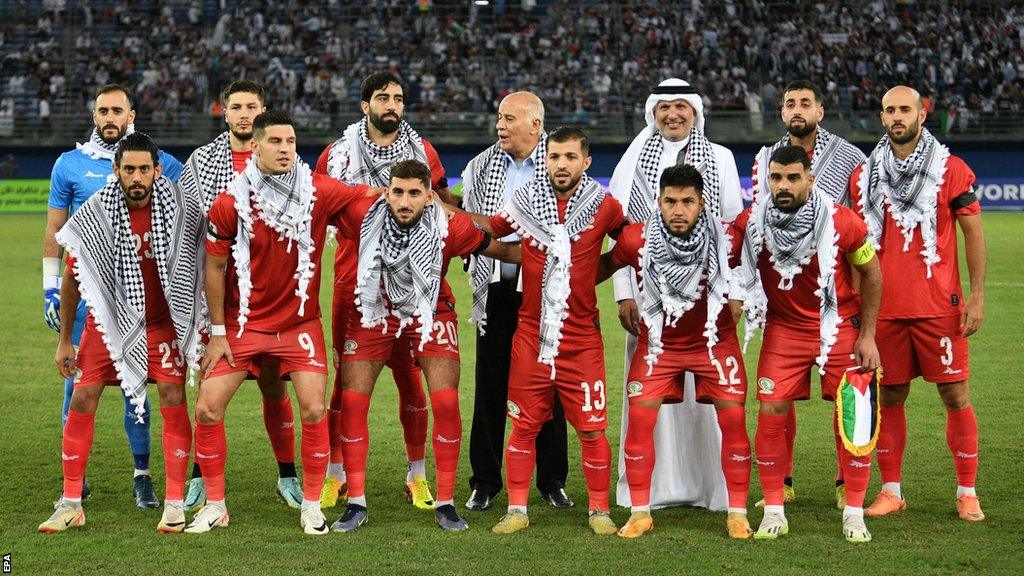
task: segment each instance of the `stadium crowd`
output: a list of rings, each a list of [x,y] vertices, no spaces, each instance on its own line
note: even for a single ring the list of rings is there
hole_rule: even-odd
[[[410,112],[490,112],[512,88],[529,88],[542,98],[551,113],[576,113],[581,119],[596,112],[638,112],[648,87],[666,76],[686,77],[702,88],[707,109],[766,111],[775,107],[784,83],[795,76],[821,82],[829,110],[877,110],[884,88],[906,77],[920,78],[927,108],[943,110],[995,112],[1021,109],[1020,79],[1024,76],[1024,9],[1014,1],[949,2],[947,10],[931,10],[924,2],[786,3],[774,0],[694,2],[682,6],[666,1],[597,3],[499,2],[480,8],[469,2],[374,2],[356,8],[337,1],[265,5],[227,0],[128,3],[123,1],[47,1],[40,10],[31,2],[6,2],[0,40],[0,117],[38,118],[45,123],[53,113],[85,110],[97,88],[112,81],[133,87],[139,109],[159,122],[206,111],[217,117],[223,108],[216,95],[232,78],[245,77],[269,86],[269,101],[301,118],[316,118],[358,108],[358,80],[373,70],[388,69],[403,78],[411,89]]]

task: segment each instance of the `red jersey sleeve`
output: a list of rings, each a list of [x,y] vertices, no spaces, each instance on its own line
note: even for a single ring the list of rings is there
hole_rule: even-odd
[[[646,224],[642,223],[636,223],[624,227],[617,240],[615,245],[612,249],[612,256],[615,261],[622,263],[637,269],[640,269],[640,250],[644,245],[643,230]]]
[[[314,173],[313,182],[317,195],[315,209],[320,210],[325,210],[328,215],[328,222],[334,219],[353,202],[366,196],[370,186],[363,184],[352,185],[338,181],[323,174]]]
[[[446,258],[459,257],[466,258],[480,250],[482,246],[486,247],[485,240],[490,238],[472,220],[469,216],[463,213],[455,213],[448,222],[448,235],[445,239],[445,253]]]
[[[431,187],[435,190],[443,189],[448,187],[446,176],[446,172],[443,166],[438,153],[431,143],[424,138],[422,141],[431,174]]]
[[[943,187],[947,193],[947,199],[954,213],[958,215],[969,215],[980,214],[981,210],[980,203],[974,191],[974,185],[976,177],[972,169],[958,156],[950,155],[947,161],[945,176]]]
[[[730,267],[735,268],[740,265],[742,247],[745,235],[746,228],[750,217],[752,208],[748,207],[741,212],[733,221],[725,225],[725,230],[728,235],[730,240],[729,263]]]
[[[490,225],[492,229],[494,238],[501,238],[517,231],[516,230],[508,219],[500,213],[497,213],[490,218]]]
[[[332,143],[326,147],[317,160],[314,172],[324,175],[328,175],[327,168],[329,156],[334,144]]]
[[[613,238],[618,238],[624,226],[628,224],[625,218],[621,205],[617,199],[606,193],[602,206],[599,209],[598,217],[601,217],[601,212],[603,212],[603,225],[604,233]]]
[[[850,209],[840,205],[836,205],[837,210],[833,219],[836,231],[839,237],[838,246],[841,252],[845,254],[849,254],[858,251],[868,240],[868,234],[865,222],[859,218],[859,216]]]
[[[339,235],[343,238],[349,240],[358,240],[360,235],[363,220],[371,207],[376,201],[376,197],[364,197],[354,201],[344,210],[337,214],[329,220],[330,224],[336,227]]]
[[[208,227],[205,245],[207,253],[217,256],[228,256],[235,241],[237,230],[237,213],[234,207],[234,198],[226,193],[221,193],[215,199],[211,206],[208,216]]]

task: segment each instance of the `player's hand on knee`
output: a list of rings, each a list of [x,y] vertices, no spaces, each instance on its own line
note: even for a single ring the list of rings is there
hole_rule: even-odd
[[[961,314],[961,319],[960,324],[963,336],[968,337],[972,335],[979,330],[984,319],[983,300],[973,295],[966,300],[963,312]]]
[[[54,361],[59,371],[64,378],[68,378],[72,376],[76,369],[76,354],[74,346],[69,342],[59,342]]]
[[[60,290],[58,281],[55,286],[44,288],[43,296],[44,300],[44,319],[48,327],[58,332],[60,331]]]
[[[621,324],[626,331],[637,337],[639,330],[639,313],[635,299],[628,299],[624,299],[619,302],[618,316]]]
[[[235,363],[226,336],[211,336],[210,340],[206,347],[202,362],[200,366],[200,371],[205,377],[208,376],[215,366],[222,358],[226,359],[231,367],[235,367]]]
[[[874,338],[864,337],[859,337],[855,345],[854,357],[862,372],[868,372],[877,370],[880,365],[880,355],[876,344]]]

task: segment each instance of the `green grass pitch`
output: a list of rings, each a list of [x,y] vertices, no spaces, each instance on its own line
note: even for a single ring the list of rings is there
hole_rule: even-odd
[[[797,502],[787,507],[792,533],[773,543],[729,541],[724,532],[724,513],[678,508],[655,512],[656,530],[638,542],[592,535],[586,527],[585,510],[555,511],[531,495],[531,528],[512,537],[498,537],[489,530],[504,512],[505,494],[489,512],[465,513],[471,527],[467,533],[447,535],[435,527],[431,513],[414,509],[400,497],[405,470],[395,391],[386,378],[377,388],[371,412],[371,450],[368,474],[369,524],[357,533],[316,538],[301,535],[297,511],[286,508],[273,494],[276,469],[262,421],[256,385],[245,384],[228,411],[228,499],[232,525],[203,536],[161,536],[154,532],[161,512],[135,509],[130,497],[131,460],[121,423],[122,403],[110,389],[101,403],[89,473],[94,495],[87,501],[88,525],[62,535],[46,536],[35,533],[60,489],[59,428],[61,381],[52,363],[56,337],[41,321],[40,258],[44,217],[23,215],[0,217],[0,287],[0,415],[0,553],[9,554],[13,574],[425,574],[655,574],[672,573],[823,574],[896,573],[903,574],[1024,573],[1024,536],[1019,522],[1024,509],[1016,491],[1022,479],[1024,338],[1022,334],[1024,283],[1024,215],[992,213],[984,216],[989,252],[986,324],[971,341],[972,389],[981,429],[981,465],[978,488],[988,518],[977,526],[958,521],[953,508],[955,478],[945,440],[945,413],[932,385],[915,381],[908,407],[910,440],[903,482],[910,509],[894,517],[868,521],[876,540],[864,546],[845,543],[832,496],[834,464],[828,404],[814,400],[800,404],[796,457]],[[600,286],[609,386],[609,438],[617,451],[621,396],[623,331],[618,327],[609,284]],[[460,323],[463,361],[462,394],[464,440],[457,497],[459,507],[468,495],[468,438],[472,408],[474,345],[472,326]],[[579,467],[578,441],[570,440],[569,495],[585,507],[586,493]],[[449,276],[465,320],[470,299],[465,275],[454,265]],[[153,473],[162,497],[162,460],[159,454],[159,420],[154,421]],[[747,406],[750,436],[757,416],[752,402]],[[624,523],[629,511],[615,507],[612,517]],[[754,473],[750,503],[761,497]],[[748,373],[756,367],[756,350],[746,358]],[[874,471],[869,498],[878,490],[878,475]],[[330,292],[320,294],[325,311],[329,309]],[[751,520],[756,528],[761,513],[751,507]],[[341,507],[326,511],[330,522],[340,514]]]

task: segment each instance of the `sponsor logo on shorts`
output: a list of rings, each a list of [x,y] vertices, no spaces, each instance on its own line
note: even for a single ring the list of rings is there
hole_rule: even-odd
[[[745,455],[732,453],[730,456],[730,461],[739,462],[744,462],[750,460],[751,456],[749,454]]]
[[[521,414],[520,407],[512,401],[510,399],[507,403],[507,411],[510,417],[515,419],[519,419]],[[511,452],[511,445],[510,450]]]
[[[189,453],[181,449],[176,449],[172,452],[172,456],[179,459],[186,459],[189,457]]]
[[[962,373],[962,369],[954,369],[949,366],[946,366],[944,370],[944,374],[951,374],[953,375]]]
[[[183,374],[180,370],[176,369],[173,369],[168,372],[169,375],[174,376],[182,376]]]
[[[587,423],[600,423],[605,422],[606,418],[602,416],[600,417],[592,414],[587,418]]]
[[[310,359],[308,362],[309,365],[312,366],[320,368],[326,368],[326,365],[322,362],[320,362],[314,359]]]
[[[445,304],[450,312],[455,310],[455,304],[453,301],[449,300],[445,300]]]
[[[763,377],[758,379],[757,383],[760,393],[764,395],[769,395],[773,394],[775,386],[775,382],[769,378]]]
[[[508,452],[513,453],[530,454],[533,452],[530,450],[526,450],[520,449],[510,444],[508,447]]]
[[[637,397],[641,395],[643,390],[643,384],[638,381],[630,381],[627,385],[626,389],[627,391],[627,397]]]
[[[439,442],[445,444],[456,444],[460,442],[460,438],[456,438],[452,439],[445,437],[440,434],[436,434],[435,439]]]
[[[354,354],[358,346],[356,341],[349,339],[344,342],[343,349],[345,355],[350,355]]]
[[[79,455],[68,455],[62,451],[61,455],[63,461],[72,461],[77,460],[79,459]]]
[[[954,307],[958,306],[960,301],[958,294],[953,293],[955,294],[951,294],[951,305]]]
[[[196,453],[196,458],[202,460],[209,460],[217,458],[221,455],[217,454],[213,454],[209,455],[197,452]]]
[[[724,389],[725,392],[731,394],[743,396],[744,395],[744,391],[738,389],[731,385],[730,385]]]

